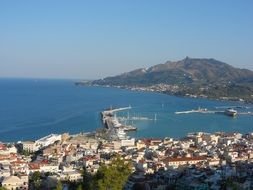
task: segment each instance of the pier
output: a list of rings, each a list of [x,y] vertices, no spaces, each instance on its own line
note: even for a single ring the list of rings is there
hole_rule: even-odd
[[[222,114],[226,115],[225,112],[225,111],[210,110],[204,109],[198,108],[200,109],[193,110],[195,109],[186,111],[179,111],[174,113],[177,114],[185,114],[196,113],[211,114]],[[252,115],[253,117],[253,112],[237,112],[237,115]]]
[[[154,120],[156,119],[152,119],[147,117],[119,117],[117,118],[121,121],[141,121],[145,120],[147,121],[150,120],[148,121]]]
[[[185,111],[175,112],[175,114],[182,114],[197,113],[203,113],[207,114],[218,113],[223,113],[223,111],[213,111],[205,109],[200,109],[196,110],[191,110]]]
[[[132,107],[130,106],[126,107],[118,108],[106,110],[101,113],[109,114],[109,113],[113,114],[115,112],[121,111],[128,110],[132,108]]]
[[[242,115],[249,115],[253,116],[253,112],[240,112],[237,114]]]
[[[215,113],[220,111],[211,111],[205,108],[202,108],[198,107],[200,108],[186,111],[175,112],[175,114],[181,114],[196,113]]]
[[[131,106],[127,107],[126,107],[114,109],[106,110],[102,112],[101,111],[102,119],[103,123],[108,132],[111,139],[125,139],[129,138],[127,137],[125,132],[130,131],[136,131],[137,129],[136,127],[129,125],[124,125],[119,122],[119,120],[114,113],[120,111],[131,109]]]

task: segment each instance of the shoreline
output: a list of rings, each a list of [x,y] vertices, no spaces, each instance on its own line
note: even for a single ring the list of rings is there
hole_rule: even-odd
[[[56,128],[49,129],[47,130],[45,126],[45,133],[39,133],[35,132],[36,128],[32,128],[33,126],[27,125],[26,128],[22,128],[12,129],[8,127],[4,128],[4,125],[2,130],[9,130],[5,132],[1,132],[2,139],[0,140],[5,141],[14,142],[18,140],[25,139],[23,140],[30,139],[35,139],[41,137],[41,135],[44,135],[52,133],[60,133],[66,131],[67,126],[59,130]],[[84,126],[79,122],[78,122],[72,131],[72,126],[69,127],[69,129],[71,134],[76,134],[82,131],[91,131],[91,132],[97,129],[102,127],[102,126],[98,116],[95,116],[98,118],[95,122],[91,122],[96,124],[92,125],[90,125],[94,127]],[[139,132],[133,133],[131,133],[130,136],[147,137],[159,137],[163,136],[158,136],[162,132],[152,135],[152,133],[145,133],[145,131],[141,132],[137,131]],[[164,94],[160,92],[154,92],[146,91],[143,93],[151,94],[147,96],[157,97],[161,97],[165,99],[166,99],[166,96],[162,95],[163,96],[151,95],[154,94]],[[191,99],[198,105],[199,100],[202,101],[201,99],[195,101],[192,98],[188,99],[188,97],[183,97],[186,101],[190,100]],[[46,124],[47,120],[41,120],[41,122],[35,123],[34,122],[34,127],[36,125],[41,126],[40,124],[45,122]],[[34,133],[32,133],[27,135],[26,136],[25,131],[29,131],[30,129],[34,131]],[[173,137],[181,137],[186,134],[177,133],[179,134],[177,136],[172,134]],[[243,132],[248,132],[245,126],[245,129],[240,130],[236,130],[236,131]],[[127,89],[126,88],[125,94],[131,93],[132,92]],[[69,86],[73,86],[72,82],[65,83]],[[225,105],[228,103],[229,105],[229,102],[225,101],[220,101],[225,103],[220,103]],[[109,89],[107,90],[103,90],[104,86],[101,86],[102,89],[99,91],[109,91]],[[19,131],[23,130],[24,134],[20,135]],[[58,127],[58,125],[52,125],[46,125],[46,126],[50,126],[54,127],[54,126]],[[111,104],[104,104],[106,105],[102,109],[107,107]],[[120,91],[116,92],[118,91],[115,89],[115,93],[122,93]],[[180,108],[175,110],[176,111],[183,111]],[[218,131],[223,131],[223,129],[219,129]],[[178,97],[179,102],[182,101]],[[38,127],[42,129],[43,130],[44,127]],[[189,129],[190,130],[186,132],[194,131]],[[138,93],[136,94],[142,94],[142,92]],[[74,87],[74,91],[75,89],[79,89]],[[12,133],[9,137],[8,133],[9,134]],[[168,135],[172,135],[169,132]],[[109,87],[111,88],[115,88],[116,87]],[[121,105],[123,105],[122,102],[121,100]],[[98,89],[101,87],[97,87]],[[175,96],[173,97],[177,97],[179,96]],[[93,113],[91,114],[95,114],[97,113]],[[233,101],[232,104],[230,105],[233,105]],[[198,107],[196,106],[197,107],[192,107],[194,108]],[[251,117],[250,120],[248,121],[251,121]],[[167,106],[166,103],[165,106]],[[170,106],[169,103],[168,106]],[[100,111],[100,110],[101,109],[97,110]],[[245,103],[240,103],[243,104]]]
[[[253,105],[253,99],[252,101],[244,100],[238,97],[228,97],[216,98],[205,96],[190,94],[184,94],[186,95],[170,93],[169,91],[165,91],[153,90],[147,89],[150,87],[142,87],[134,86],[136,87],[127,86],[109,85],[90,84],[89,83],[90,81],[87,82],[75,82],[74,84],[78,86],[82,86],[97,87],[111,88],[122,89],[138,92],[150,92],[162,94],[176,97],[183,98],[202,99],[213,101],[228,102],[232,102],[241,103],[247,105]]]
[[[8,142],[0,141],[0,144],[13,145],[19,144],[25,142],[34,142],[42,141],[42,139],[46,139],[51,136],[67,136],[71,139],[77,139],[81,138],[93,139],[97,141],[106,141],[110,142],[121,141],[126,141],[133,140],[136,142],[144,140],[144,141],[151,140],[155,140],[164,141],[168,140],[179,141],[183,141],[188,138],[192,136],[201,135],[216,135],[229,136],[237,134],[239,134],[243,136],[249,136],[249,135],[253,136],[253,131],[251,132],[245,133],[241,133],[237,131],[226,132],[224,131],[209,132],[199,131],[190,132],[185,135],[181,137],[176,138],[168,136],[157,138],[159,137],[148,137],[125,139],[119,139],[101,138],[101,136],[97,134],[100,132],[96,131],[91,131],[93,132],[82,132],[74,134],[70,134],[67,132],[60,133],[56,134],[54,133],[49,134],[38,139],[30,140],[21,140],[14,142]],[[53,141],[56,142],[57,142],[57,140]]]

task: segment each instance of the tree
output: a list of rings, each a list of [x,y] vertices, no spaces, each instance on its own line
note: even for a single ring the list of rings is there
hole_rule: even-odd
[[[59,180],[56,187],[56,190],[62,190],[63,188],[61,181]]]
[[[82,173],[83,179],[83,181],[82,186],[84,190],[90,190],[91,189],[91,185],[92,177],[87,171],[86,167],[83,167]]]
[[[35,171],[32,175],[31,177],[31,181],[32,181],[35,187],[35,189],[39,189],[39,188],[41,184],[41,173],[39,171]]]
[[[39,171],[35,171],[32,175],[31,180],[34,181],[39,181],[41,177],[41,173]]]
[[[127,181],[131,173],[131,164],[128,162],[126,162],[118,156],[114,159],[113,159],[111,164],[108,165],[102,164],[94,178],[94,181],[95,189],[104,190],[115,190],[122,189],[124,185]]]
[[[83,190],[82,184],[79,184],[76,190]],[[86,189],[85,188],[85,190],[86,190]]]
[[[28,156],[33,156],[34,152],[30,151],[32,150],[26,149],[22,149],[24,150],[20,150],[19,152],[21,155]]]
[[[144,185],[139,183],[136,183],[134,184],[132,189],[135,190],[144,190],[145,189]]]
[[[236,183],[232,178],[228,178],[226,181],[226,187],[232,189],[232,190],[236,190],[239,189],[239,188]]]

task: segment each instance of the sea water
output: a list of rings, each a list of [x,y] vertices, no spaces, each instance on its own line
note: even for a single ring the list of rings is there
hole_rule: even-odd
[[[253,115],[239,115],[235,118],[227,116],[223,114],[205,114],[201,113],[181,114],[175,114],[176,111],[183,111],[187,110],[198,109],[198,107],[221,111],[227,107],[244,106],[248,108],[235,108],[239,112],[253,112],[252,105],[246,105],[236,102],[214,101],[203,99],[186,98],[171,96],[159,93],[149,92],[140,92],[114,88],[80,86],[76,86],[72,80],[25,79],[6,79],[2,78],[0,81],[0,141],[5,141],[12,142],[20,140],[34,140],[52,133],[61,133],[68,132],[72,134],[83,132],[90,132],[102,127],[100,112],[111,107],[126,107],[131,105],[132,109],[117,113],[117,116],[129,118],[136,117],[145,117],[150,120],[145,120],[123,121],[127,124],[136,126],[139,130],[129,133],[130,136],[138,138],[159,138],[168,137],[179,138],[188,134],[186,133],[199,131],[208,132],[215,132],[219,131],[248,133],[253,132]]]

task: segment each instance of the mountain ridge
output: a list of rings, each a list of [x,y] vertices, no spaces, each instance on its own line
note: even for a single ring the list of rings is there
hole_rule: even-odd
[[[206,82],[226,81],[239,82],[244,82],[249,81],[253,82],[253,72],[247,69],[241,69],[233,67],[223,62],[213,59],[209,59],[191,58],[187,57],[184,59],[179,61],[171,62],[173,61],[168,61],[163,64],[154,65],[148,68],[144,68],[136,69],[132,71],[123,73],[119,75],[103,78],[105,79],[95,80],[96,83],[116,83],[119,85],[124,83],[128,83],[134,80],[136,85],[143,84],[142,82],[146,81],[150,84],[161,83],[159,82],[168,83],[173,83],[173,79],[169,79],[171,78],[178,79],[182,78],[180,82],[187,82],[185,83],[193,82],[193,80],[206,80]],[[162,74],[162,76],[158,77],[152,74]],[[123,81],[119,80],[121,79],[126,79]],[[135,81],[139,79],[141,81]],[[113,81],[115,79],[118,81]]]
[[[236,68],[226,63],[210,58],[192,58],[186,57],[185,59],[177,61],[168,61],[162,64],[155,65],[148,68],[144,68],[136,69],[132,71],[123,73],[119,75],[104,78],[104,79],[95,80],[90,82],[91,85],[103,85],[116,86],[124,88],[131,88],[133,87],[147,88],[148,91],[151,86],[154,91],[161,91],[165,93],[177,95],[193,95],[214,98],[224,97],[242,99],[253,102],[253,71],[245,69]],[[168,87],[159,90],[155,86],[161,85],[161,84]],[[176,86],[180,90],[175,90],[171,91],[171,86]]]

